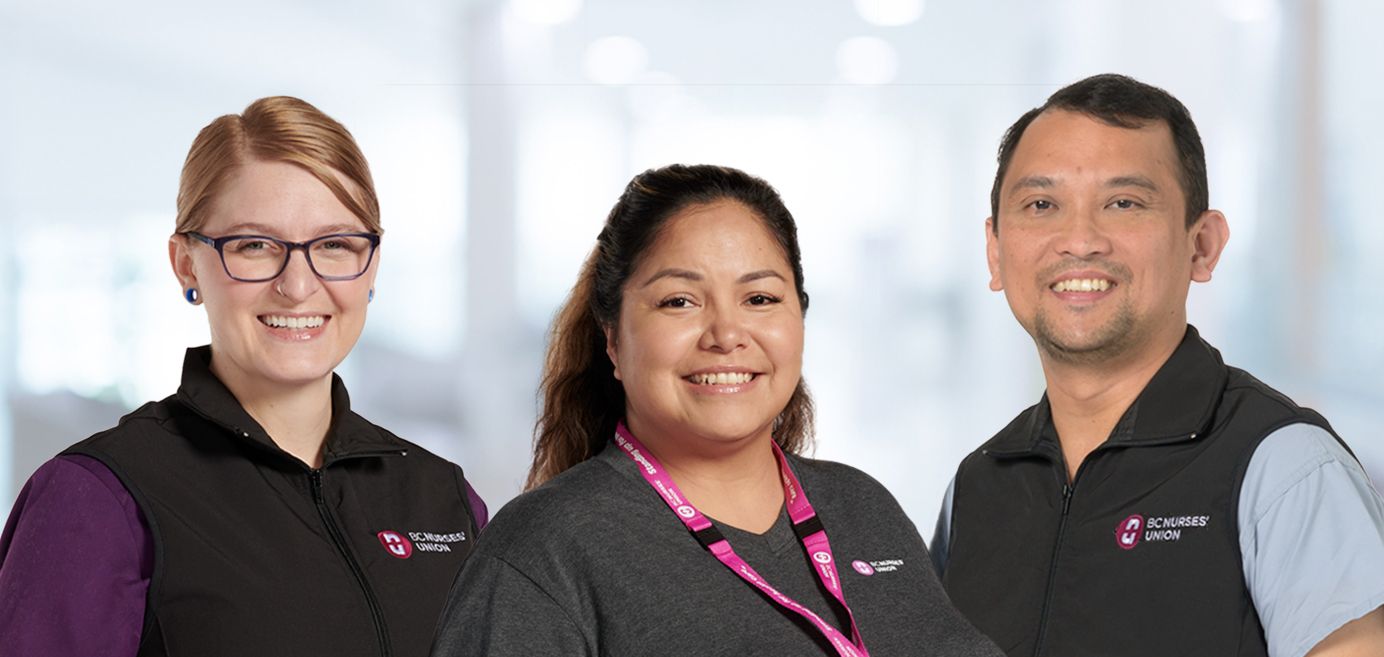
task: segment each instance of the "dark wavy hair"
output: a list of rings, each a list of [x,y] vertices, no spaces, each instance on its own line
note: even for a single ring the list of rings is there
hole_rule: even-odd
[[[998,151],[998,167],[991,193],[991,213],[993,230],[998,233],[1001,187],[1017,146],[1027,127],[1042,113],[1055,109],[1081,113],[1112,126],[1129,129],[1140,129],[1152,122],[1165,122],[1170,129],[1180,165],[1179,180],[1185,199],[1186,225],[1189,229],[1209,207],[1209,194],[1204,149],[1197,129],[1187,108],[1167,91],[1120,74],[1101,74],[1086,78],[1061,89],[1051,95],[1043,105],[1027,112],[1006,131]]]
[[[776,191],[766,181],[732,168],[708,165],[672,165],[643,172],[630,182],[611,211],[569,297],[552,322],[540,389],[543,405],[535,430],[534,454],[525,489],[531,489],[599,452],[612,435],[625,412],[625,395],[606,350],[605,329],[618,325],[625,284],[670,219],[688,207],[728,200],[743,204],[759,218],[778,242],[792,270],[796,292],[804,314],[808,307],[795,222]],[[789,401],[774,423],[773,438],[786,453],[801,453],[812,441],[813,405],[805,383],[800,379]]]

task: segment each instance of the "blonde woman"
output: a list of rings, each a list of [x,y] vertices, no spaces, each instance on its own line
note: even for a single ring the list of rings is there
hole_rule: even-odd
[[[38,470],[22,491],[0,539],[0,644],[13,654],[119,655],[424,655],[451,582],[469,551],[487,512],[456,467],[352,413],[345,387],[332,371],[351,350],[362,332],[379,263],[380,213],[367,163],[347,129],[304,101],[276,96],[255,101],[241,114],[218,117],[196,137],[181,176],[176,233],[169,240],[170,259],[187,303],[206,308],[212,344],[187,350],[178,394],[135,410],[112,429],[80,442]]]

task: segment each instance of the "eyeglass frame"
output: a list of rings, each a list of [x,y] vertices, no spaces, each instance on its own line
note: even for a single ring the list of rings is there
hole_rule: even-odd
[[[293,242],[264,235],[231,235],[218,238],[212,238],[193,231],[188,231],[183,234],[213,247],[217,252],[226,273],[231,279],[241,282],[254,283],[271,281],[280,276],[286,268],[293,251],[300,249],[304,252],[306,261],[310,269],[319,279],[331,281],[353,280],[358,278],[368,271],[373,261],[373,256],[380,243],[380,235],[372,233],[338,233],[315,238],[306,242]],[[279,270],[273,275],[266,278],[247,279],[237,277],[230,272],[225,260],[223,248],[226,243],[240,239],[260,239],[273,242],[285,246],[287,250]],[[349,276],[336,277],[324,276],[317,271],[311,257],[309,247],[318,242],[341,237],[365,237],[371,246],[365,265],[359,273]]]

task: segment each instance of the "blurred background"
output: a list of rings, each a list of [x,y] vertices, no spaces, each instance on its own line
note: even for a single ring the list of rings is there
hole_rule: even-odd
[[[1384,298],[1384,229],[1376,185],[1384,176],[1382,4],[1374,0],[443,0],[383,3],[361,1],[3,0],[0,4],[0,497],[6,507],[37,465],[144,402],[175,392],[184,348],[208,341],[204,310],[186,305],[166,260],[179,170],[195,133],[216,116],[240,111],[257,97],[284,94],[305,98],[352,129],[373,166],[386,226],[377,293],[363,339],[341,369],[358,411],[378,423],[459,463],[493,510],[518,493],[526,471],[546,324],[567,293],[606,213],[632,174],[672,162],[731,164],[777,185],[799,222],[810,307],[804,371],[819,404],[818,457],[851,463],[886,483],[928,537],[943,491],[959,460],[1039,397],[1044,387],[1034,346],[987,283],[983,228],[998,142],[1006,126],[1061,86],[1093,73],[1122,72],[1167,89],[1190,107],[1207,147],[1212,205],[1228,215],[1233,238],[1211,284],[1193,286],[1190,317],[1227,359],[1327,416],[1379,482],[1384,473]]]

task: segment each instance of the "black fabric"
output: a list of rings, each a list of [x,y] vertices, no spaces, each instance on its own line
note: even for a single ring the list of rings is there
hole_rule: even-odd
[[[836,653],[811,623],[778,605],[706,551],[620,449],[611,447],[507,504],[491,521],[455,586],[434,647],[434,656],[659,656],[832,655]],[[889,493],[869,476],[843,465],[788,456],[788,461],[827,532],[845,596],[871,657],[931,655],[1001,655],[947,602],[918,532]],[[821,583],[785,511],[762,536],[717,524],[734,551],[771,585],[849,635],[849,620]]]
[[[333,424],[320,470],[314,470],[278,448],[209,369],[210,349],[189,349],[177,395],[147,404],[121,419],[118,426],[75,445],[64,453],[96,457],[116,474],[140,506],[155,542],[155,559],[140,655],[242,656],[247,655],[424,656],[451,583],[474,542],[476,530],[461,469],[367,422],[349,410],[349,399],[339,378],[333,377]],[[387,530],[410,540],[407,559],[392,555],[379,534]]]
[[[1263,631],[1243,579],[1237,524],[1239,487],[1250,456],[1263,438],[1286,424],[1306,422],[1331,430],[1320,414],[1302,408],[1241,370],[1225,366],[1218,352],[1189,327],[1183,341],[1126,412],[1106,442],[1086,457],[1070,487],[1046,396],[963,461],[956,477],[951,526],[951,550],[942,580],[958,609],[1011,655],[1267,655]]]

